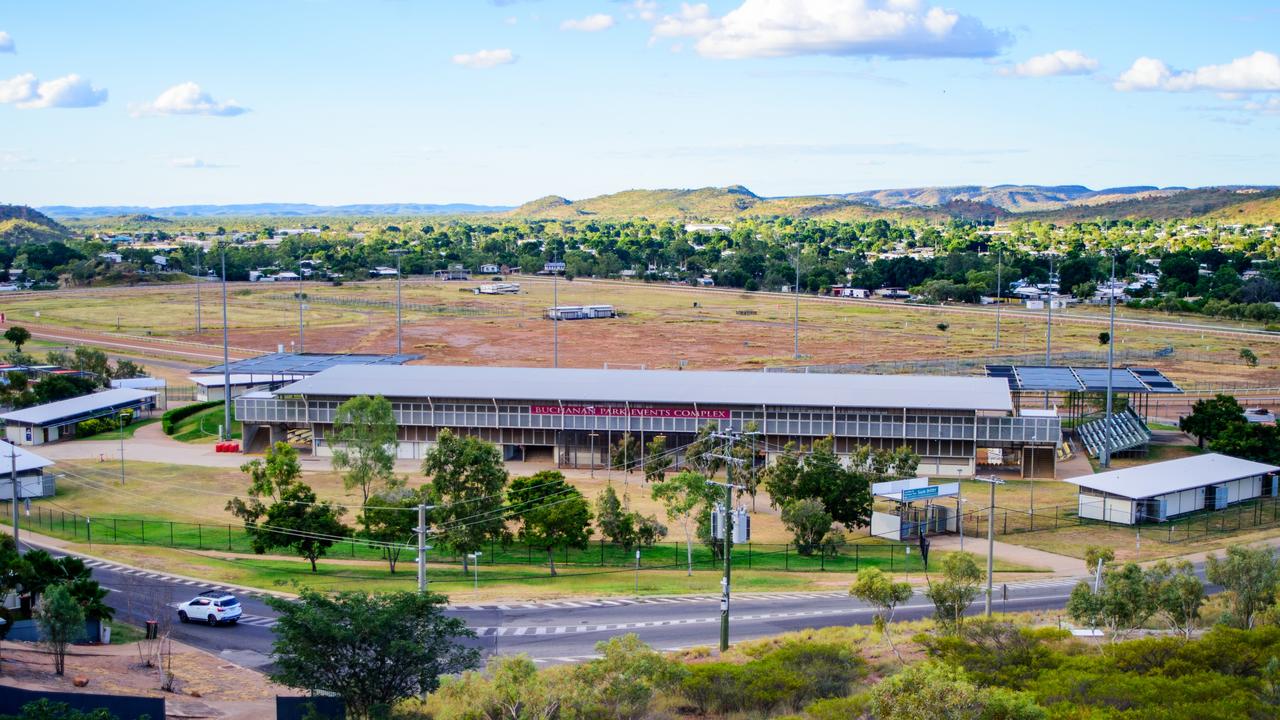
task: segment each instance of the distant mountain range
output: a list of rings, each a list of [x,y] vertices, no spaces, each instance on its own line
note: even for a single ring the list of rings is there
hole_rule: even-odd
[[[940,220],[951,218],[1000,221],[1016,217],[1065,221],[1104,218],[1150,217],[1156,219],[1199,216],[1222,210],[1230,206],[1280,194],[1274,187],[1226,187],[1198,188],[1138,186],[1094,190],[1080,185],[1054,186],[1016,185],[933,187],[875,190],[844,194],[780,197],[761,197],[741,185],[720,188],[631,190],[575,201],[558,196],[546,196],[510,211],[510,216],[534,218],[572,218],[577,217],[726,220],[738,217],[779,215],[847,220],[882,218]]]
[[[129,206],[45,206],[38,209],[49,216],[65,219],[85,219],[124,216],[152,216],[158,218],[213,217],[290,217],[340,216],[359,217],[482,214],[497,214],[511,210],[511,206],[495,206],[460,203],[452,204],[421,204],[415,203],[320,205],[300,203],[256,203],[224,205],[185,205],[161,207]]]
[[[329,205],[278,203],[153,207],[131,206],[47,206],[38,210],[60,220],[118,219],[123,222],[158,223],[185,218],[246,217],[375,217],[457,215],[503,216],[536,219],[565,219],[591,217],[606,219],[640,218],[678,220],[724,221],[753,216],[788,216],[839,220],[916,219],[939,222],[954,218],[997,222],[1014,218],[1064,222],[1099,219],[1148,218],[1157,220],[1206,216],[1250,222],[1280,220],[1280,189],[1274,186],[1227,186],[1198,188],[1141,186],[1116,187],[1096,190],[1080,185],[1022,185],[918,187],[803,196],[762,197],[742,185],[688,189],[634,189],[574,201],[552,194],[516,207],[469,204],[419,204],[413,203]]]

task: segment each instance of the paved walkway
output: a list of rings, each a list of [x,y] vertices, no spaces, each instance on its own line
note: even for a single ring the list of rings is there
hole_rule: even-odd
[[[1071,577],[1085,574],[1084,562],[1079,559],[1000,541],[996,541],[993,546],[996,559],[1000,561],[1043,570],[1056,577]],[[951,535],[931,537],[931,548],[957,552],[960,548],[960,537]],[[986,558],[988,544],[985,538],[965,537],[964,551]]]
[[[246,455],[236,453],[217,453],[211,443],[190,444],[174,440],[163,433],[161,423],[156,422],[139,428],[133,438],[124,440],[124,456],[127,461],[136,461],[235,468],[247,461]],[[78,440],[45,445],[32,449],[37,453],[52,460],[101,460],[105,462],[119,462],[121,449],[119,440]]]

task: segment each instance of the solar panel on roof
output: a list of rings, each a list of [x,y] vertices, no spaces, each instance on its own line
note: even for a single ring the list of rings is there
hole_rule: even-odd
[[[382,355],[378,354],[318,354],[273,353],[229,363],[230,372],[238,374],[281,375],[311,375],[332,367],[351,365],[402,365],[419,358],[419,355],[405,354]],[[215,374],[224,372],[223,365],[219,364],[196,372],[199,374]]]
[[[1033,366],[990,365],[985,368],[989,377],[1006,378],[1012,390],[1023,392],[1042,392],[1046,391],[1069,392],[1080,391],[1105,392],[1107,385],[1107,368],[1057,366],[1053,367]],[[1127,393],[1162,393],[1177,394],[1183,392],[1156,368],[1114,368],[1112,372],[1112,391]]]
[[[1082,368],[1075,370],[1086,391],[1105,392],[1107,388],[1107,372],[1105,368]],[[1112,389],[1117,392],[1140,391],[1144,390],[1144,385],[1126,369],[1114,369],[1111,374],[1112,378]]]

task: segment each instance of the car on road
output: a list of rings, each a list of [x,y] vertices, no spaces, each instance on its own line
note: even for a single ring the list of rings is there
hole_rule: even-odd
[[[237,598],[228,593],[220,591],[207,591],[201,593],[194,598],[178,605],[178,615],[181,622],[203,622],[209,625],[218,625],[223,624],[234,625],[239,619],[242,613],[242,608]]]

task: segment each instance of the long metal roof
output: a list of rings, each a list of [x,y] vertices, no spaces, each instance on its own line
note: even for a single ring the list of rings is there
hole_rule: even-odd
[[[1133,499],[1147,498],[1169,493],[1212,485],[1233,480],[1280,471],[1280,467],[1214,453],[1210,453],[1066,479],[1070,484]]]
[[[377,395],[399,398],[470,398],[583,402],[798,406],[1011,411],[1012,401],[1007,383],[1000,379],[973,377],[764,373],[721,371],[624,370],[435,366],[389,366],[374,368],[339,366],[279,388],[275,394],[338,397]]]
[[[233,361],[229,364],[231,373],[242,374],[291,375],[303,376],[316,374],[329,368],[345,365],[401,365],[421,357],[413,354],[384,355],[378,354],[333,354],[311,353],[272,353],[248,359]],[[222,363],[198,370],[193,373],[202,375],[215,374],[221,375],[224,371]]]
[[[16,471],[20,473],[47,467],[54,464],[53,461],[4,441],[0,440],[0,478],[6,478],[12,467],[16,464]]]
[[[119,388],[94,393],[2,414],[0,419],[6,422],[40,426],[119,407],[127,407],[143,400],[156,397],[157,393],[149,391],[127,388]]]
[[[1039,391],[1074,392],[1107,392],[1107,368],[1100,367],[994,365],[986,365],[987,376],[1006,379],[1011,390],[1023,392]],[[1126,394],[1182,394],[1182,390],[1155,368],[1122,367],[1112,369],[1112,392]]]

